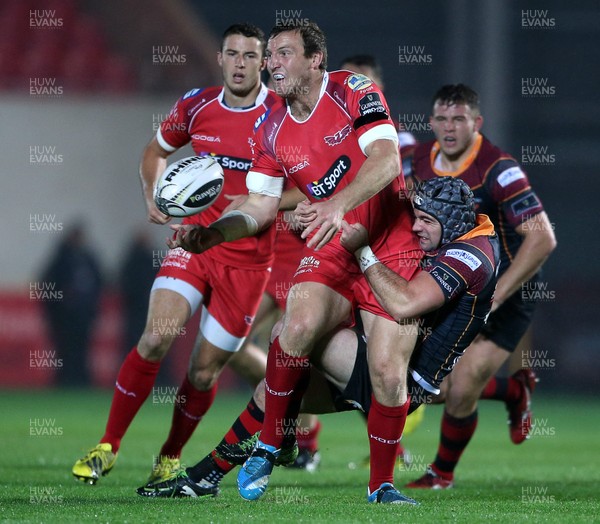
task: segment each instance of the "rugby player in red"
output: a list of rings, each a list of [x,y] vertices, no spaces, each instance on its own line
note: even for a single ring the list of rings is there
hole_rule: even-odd
[[[271,33],[268,44],[268,66],[277,91],[286,101],[270,109],[257,121],[253,161],[247,180],[250,197],[240,208],[223,216],[209,227],[172,226],[176,234],[169,247],[182,247],[193,252],[201,252],[223,242],[254,234],[271,224],[276,215],[285,176],[290,177],[308,199],[299,208],[306,228],[303,235],[308,240],[294,280],[294,296],[289,299],[281,333],[272,343],[267,360],[265,419],[258,447],[239,473],[238,486],[243,497],[256,500],[265,492],[276,456],[287,446],[282,429],[294,424],[309,377],[309,355],[315,342],[348,319],[354,298],[360,307],[369,342],[369,363],[373,392],[368,428],[371,456],[368,497],[393,480],[394,463],[409,405],[406,385],[407,365],[415,343],[417,330],[399,330],[396,321],[383,310],[371,291],[354,258],[339,243],[339,231],[344,218],[351,223],[361,223],[367,228],[373,251],[385,265],[408,280],[417,272],[422,253],[411,230],[412,224],[410,203],[401,197],[402,181],[397,136],[382,92],[365,76],[348,72],[326,73],[327,51],[323,32],[313,23],[297,27],[276,27]],[[416,503],[394,489],[382,502]],[[287,162],[289,151],[298,151],[307,158],[299,162]]]
[[[521,289],[535,287],[543,263],[557,245],[553,230],[540,200],[532,188],[526,175],[515,159],[495,146],[479,132],[483,123],[477,93],[463,84],[443,86],[433,97],[433,111],[430,121],[436,140],[417,146],[412,175],[417,183],[436,177],[457,177],[466,182],[474,192],[478,213],[488,214],[500,238],[501,260],[497,288],[489,320],[444,385],[445,410],[442,420],[441,437],[437,455],[426,474],[407,487],[440,489],[452,487],[455,467],[474,433],[477,425],[477,401],[485,388],[485,397],[503,398],[507,404],[512,441],[521,443],[529,433],[531,421],[530,394],[536,384],[533,370],[520,370],[508,380],[494,379],[494,375],[508,358],[529,326],[535,304],[524,297]]]
[[[440,385],[483,325],[491,307],[495,287],[499,252],[498,238],[488,217],[476,214],[473,193],[462,180],[450,178],[435,178],[423,184],[415,197],[415,222],[413,227],[426,254],[421,272],[409,282],[379,263],[369,249],[366,229],[358,224],[343,225],[342,245],[352,252],[356,251],[359,260],[368,259],[371,263],[364,269],[368,282],[387,309],[398,321],[411,316],[423,316],[423,329],[410,363],[409,385],[411,396],[411,410],[423,402],[430,402],[432,396],[439,392]],[[311,356],[311,372],[310,383],[302,402],[302,411],[323,413],[356,409],[366,413],[370,412],[372,389],[369,376],[364,335],[356,330],[342,329],[318,342]],[[218,445],[198,463],[171,479],[151,486],[142,486],[136,491],[140,496],[162,498],[197,497],[214,494],[226,474],[245,461],[256,438],[251,432],[263,419],[265,387],[263,382],[256,389],[250,402]],[[393,489],[391,484],[376,491],[373,498],[385,500]],[[278,456],[276,464],[285,465],[294,458],[289,452]]]
[[[273,257],[274,228],[266,228],[257,235],[219,246],[205,254],[193,254],[178,248],[169,251],[155,280],[150,297],[147,325],[137,346],[130,351],[119,372],[106,429],[97,446],[75,464],[72,471],[75,477],[85,482],[94,483],[113,468],[122,438],[139,409],[151,391],[162,360],[190,317],[202,306],[200,330],[202,337],[191,355],[189,371],[177,393],[171,431],[161,450],[149,481],[155,481],[178,467],[181,450],[212,403],[216,392],[216,383],[222,369],[242,344],[249,331],[268,277]],[[223,168],[225,177],[223,192],[214,205],[200,214],[184,219],[183,223],[208,225],[215,221],[230,203],[224,195],[246,193],[245,177],[251,163],[252,128],[257,118],[273,107],[278,98],[261,83],[260,75],[265,66],[265,40],[262,30],[248,24],[236,24],[225,31],[218,60],[223,72],[223,86],[191,90],[178,100],[143,153],[140,169],[141,182],[150,222],[166,224],[171,219],[158,210],[153,200],[154,184],[167,165],[167,156],[190,143],[196,155],[214,157]]]

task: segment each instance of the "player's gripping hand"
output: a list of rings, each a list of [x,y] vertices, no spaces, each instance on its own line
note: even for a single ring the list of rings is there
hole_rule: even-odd
[[[171,217],[162,213],[158,208],[155,203],[153,198],[146,198],[145,200],[147,211],[147,220],[152,223],[163,225],[167,223],[171,220]]]
[[[355,253],[358,249],[368,245],[368,233],[365,227],[359,223],[349,224],[345,221],[342,222],[342,234],[340,240],[342,246],[351,253]]]
[[[174,249],[180,247],[187,251],[197,254],[201,253],[214,246],[224,241],[224,239],[221,233],[215,229],[197,225],[192,225],[175,224],[168,226],[175,232],[172,238],[167,238],[166,242],[170,249]]]
[[[335,235],[340,230],[345,212],[341,204],[334,198],[326,201],[309,204],[308,206],[303,202],[298,205],[296,212],[299,216],[299,219],[306,227],[301,236],[304,240],[308,237],[315,231],[314,235],[307,244],[308,247],[313,248],[317,251],[326,245]],[[300,213],[298,207],[304,204],[304,211]]]

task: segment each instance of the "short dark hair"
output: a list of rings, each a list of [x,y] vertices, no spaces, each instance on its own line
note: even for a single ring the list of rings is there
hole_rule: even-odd
[[[266,47],[266,40],[264,32],[258,27],[249,23],[237,23],[228,27],[224,32],[222,38],[221,49],[222,49],[226,38],[231,35],[241,35],[248,38],[257,38],[260,42],[263,56],[264,56]]]
[[[315,22],[302,19],[291,19],[286,21],[285,25],[276,25],[271,31],[268,38],[269,40],[281,33],[289,31],[293,31],[299,33],[302,37],[304,48],[304,57],[309,58],[317,52],[321,52],[324,56],[318,69],[325,70],[327,67],[327,51],[326,38],[324,33]]]
[[[474,110],[479,110],[479,96],[475,90],[463,84],[448,84],[439,89],[434,96],[432,100],[432,106],[438,102],[443,105],[450,105],[465,104]]]
[[[376,74],[380,78],[382,78],[382,73],[381,66],[376,58],[372,55],[368,55],[354,55],[346,58],[341,61],[340,65],[348,63],[361,67],[365,66],[371,68]]]

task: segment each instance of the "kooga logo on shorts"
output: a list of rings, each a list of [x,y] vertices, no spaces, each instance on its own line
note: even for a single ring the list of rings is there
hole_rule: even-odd
[[[326,174],[320,179],[307,184],[307,189],[315,198],[320,199],[328,197],[333,194],[339,182],[350,169],[351,165],[351,162],[348,156],[344,155],[336,160],[332,166],[328,169]]]

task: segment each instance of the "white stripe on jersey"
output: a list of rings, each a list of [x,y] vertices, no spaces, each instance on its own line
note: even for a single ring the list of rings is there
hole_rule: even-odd
[[[273,177],[257,172],[250,170],[246,177],[246,183],[249,193],[254,193],[279,198],[282,196],[285,177]]]
[[[366,155],[365,150],[368,145],[375,141],[380,139],[391,140],[398,144],[398,136],[395,127],[391,124],[385,123],[372,128],[359,137],[358,141],[359,145],[364,155]]]
[[[177,150],[179,148],[174,147],[167,143],[163,137],[161,132],[160,127],[159,128],[156,135],[157,140],[160,146],[166,151],[170,153],[171,153]]]

